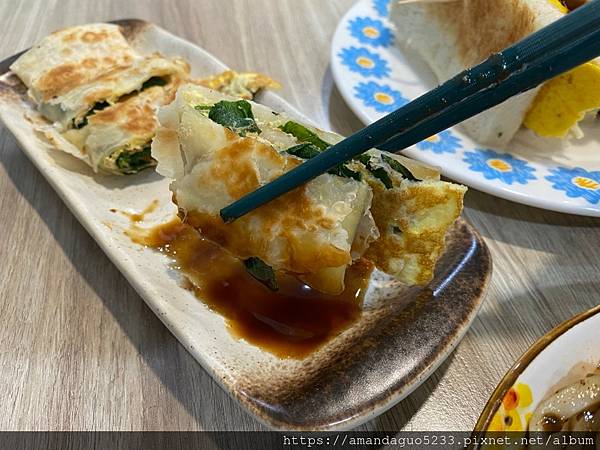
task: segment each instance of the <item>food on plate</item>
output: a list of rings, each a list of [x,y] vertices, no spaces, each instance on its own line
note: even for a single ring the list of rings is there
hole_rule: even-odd
[[[597,370],[576,382],[558,390],[541,402],[534,411],[529,422],[529,431],[536,432],[557,432],[562,431],[583,432],[600,431],[600,370]]]
[[[261,277],[264,283],[272,283],[276,279],[261,275],[261,265],[255,258],[243,262],[216,244],[200,235],[197,230],[175,217],[167,222],[148,228],[137,224],[143,220],[143,213],[130,216],[133,225],[125,232],[134,242],[159,251],[170,258],[171,264],[182,276],[183,286],[189,289],[206,305],[223,316],[231,334],[282,358],[300,359],[313,352],[357,321],[361,316],[363,297],[369,285],[373,264],[365,260],[356,261],[346,272],[344,292],[328,295],[311,288],[291,275],[277,273],[276,286],[269,288],[256,281],[256,277]]]
[[[123,97],[110,106],[96,110],[85,118],[85,124],[60,132],[53,124],[42,128],[47,139],[51,141],[57,148],[72,154],[90,163],[94,170],[114,174],[132,174],[156,165],[150,154],[150,145],[156,131],[157,123],[155,115],[157,106],[170,103],[174,98],[177,87],[185,80],[180,77],[174,77],[163,83],[152,84],[148,83],[137,93]]]
[[[142,55],[133,48],[124,37],[119,26],[110,24],[89,24],[60,30],[49,35],[21,56],[11,65],[11,69],[28,88],[28,96],[37,106],[39,112],[51,123],[39,126],[37,130],[56,147],[81,159],[90,165],[94,171],[112,174],[132,174],[156,165],[150,154],[150,144],[157,127],[155,115],[156,107],[172,102],[178,86],[190,80],[190,68],[185,60],[178,58],[165,58],[158,54]],[[207,84],[235,95],[251,98],[259,89],[279,86],[276,82],[261,74],[227,71],[222,74],[195,82]]]
[[[160,125],[152,145],[152,155],[158,162],[157,171],[173,180],[170,187],[184,221],[200,231],[203,236],[219,245],[244,262],[251,273],[271,289],[277,289],[277,273],[292,274],[319,291],[331,294],[343,292],[346,268],[363,256],[406,284],[425,284],[432,279],[435,262],[443,250],[445,233],[461,213],[465,187],[441,181],[436,170],[402,157],[373,149],[353,160],[337,167],[230,224],[224,224],[219,215],[220,209],[293,168],[322,151],[342,138],[301,123],[259,104],[229,96],[199,85],[189,84],[180,88],[173,103],[160,109],[158,116]]]
[[[11,69],[28,88],[28,95],[41,113],[53,125],[41,126],[38,130],[60,149],[68,152],[84,160],[96,171],[120,174],[134,173],[154,164],[149,158],[149,147],[155,125],[152,111],[156,106],[170,101],[178,85],[189,76],[189,66],[182,60],[165,58],[157,54],[142,55],[133,49],[122,34],[119,26],[110,24],[89,24],[59,30],[46,37],[11,64]]]
[[[554,21],[570,11],[568,7],[575,8],[583,2],[562,2],[558,0],[451,0],[440,2],[423,1],[397,2],[392,7],[390,16],[398,31],[397,37],[400,44],[415,51],[426,61],[440,82],[444,81]],[[509,142],[522,125],[543,137],[562,138],[583,136],[579,124],[586,116],[594,117],[600,107],[600,66],[596,60],[580,66],[545,83],[540,87],[513,98],[465,122],[462,126],[474,139],[484,144],[501,146]]]
[[[198,83],[206,87],[225,93],[225,94],[249,100],[253,99],[255,94],[262,89],[279,89],[282,87],[278,82],[263,74],[252,72],[246,72],[238,73],[231,70],[227,70],[222,73],[199,81]]]

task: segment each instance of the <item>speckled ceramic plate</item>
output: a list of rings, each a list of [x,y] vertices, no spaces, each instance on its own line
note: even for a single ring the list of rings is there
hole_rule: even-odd
[[[583,126],[586,138],[567,143],[557,140],[535,138],[530,131],[522,129],[506,149],[483,148],[474,142],[456,126],[407,149],[403,153],[409,156],[440,167],[443,174],[464,184],[493,195],[521,203],[551,210],[581,215],[600,216],[600,128],[597,123]],[[366,125],[371,123],[437,85],[434,76],[423,61],[395,45],[393,26],[387,19],[390,0],[361,0],[341,19],[334,36],[331,49],[331,64],[333,75],[339,90],[349,106]]]
[[[281,359],[231,336],[222,317],[212,311],[181,285],[180,275],[169,268],[167,258],[160,253],[134,244],[123,233],[130,226],[129,219],[110,210],[140,212],[156,199],[159,207],[139,225],[148,227],[165,221],[175,213],[167,181],[150,169],[134,176],[114,177],[96,175],[82,162],[49,147],[34,134],[30,120],[40,120],[26,99],[24,87],[15,76],[7,72],[10,61],[5,61],[0,68],[0,117],[19,142],[24,151],[55,189],[78,219],[157,315],[185,347],[228,393],[237,400],[256,418],[272,427],[283,429],[347,429],[366,421],[394,405],[424,381],[449,354],[467,330],[482,301],[491,268],[488,250],[477,233],[461,219],[449,233],[447,250],[439,262],[435,279],[425,288],[405,288],[378,273],[373,274],[366,296],[364,310],[359,320],[319,350],[303,360]],[[224,65],[199,47],[184,41],[151,24],[135,20],[119,21],[129,41],[143,52],[158,50],[168,56],[182,56],[191,62],[193,76],[205,76],[225,70]],[[267,92],[257,99],[273,108],[305,120],[297,111],[275,94]]]
[[[531,346],[515,363],[507,373],[491,396],[476,425],[476,431],[523,431],[527,429],[529,419],[539,403],[558,388],[577,381],[600,365],[600,305],[590,310],[580,314],[556,327]]]

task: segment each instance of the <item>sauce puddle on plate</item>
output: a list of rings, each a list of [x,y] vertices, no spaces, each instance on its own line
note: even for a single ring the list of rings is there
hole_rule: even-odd
[[[173,267],[186,276],[195,295],[212,309],[225,317],[229,328],[233,335],[274,354],[278,357],[300,359],[314,351],[355,322],[361,314],[362,302],[373,267],[370,262],[363,260],[356,261],[346,272],[345,292],[335,296],[324,294],[314,290],[291,275],[278,273],[279,291],[273,292],[249,275],[241,261],[233,257],[217,245],[205,239],[194,229],[175,218],[170,222],[148,229],[136,225],[144,216],[131,215],[132,227],[125,232],[134,242],[160,251],[173,259]]]

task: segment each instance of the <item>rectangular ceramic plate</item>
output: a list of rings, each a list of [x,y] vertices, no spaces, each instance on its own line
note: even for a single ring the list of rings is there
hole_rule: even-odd
[[[427,288],[406,288],[377,272],[373,275],[366,295],[363,313],[358,321],[319,350],[303,360],[280,359],[231,335],[223,318],[182,287],[180,275],[169,267],[169,261],[163,254],[132,243],[124,232],[130,225],[128,217],[110,211],[140,212],[157,199],[159,207],[145,218],[144,227],[166,221],[176,213],[166,180],[150,169],[133,176],[115,177],[96,175],[84,163],[54,149],[32,131],[32,122],[41,119],[25,96],[26,89],[7,68],[16,56],[0,63],[0,117],[27,154],[83,225],[159,318],[227,393],[240,402],[254,417],[276,429],[347,429],[369,420],[397,403],[427,378],[448,355],[466,331],[481,304],[491,268],[490,254],[478,234],[461,219],[449,233],[447,250],[438,265],[435,278]],[[117,22],[132,45],[143,53],[158,51],[167,56],[182,56],[190,62],[193,76],[200,77],[218,73],[227,68],[207,52],[151,24],[136,19]],[[307,120],[277,95],[266,92],[257,101],[302,120]]]

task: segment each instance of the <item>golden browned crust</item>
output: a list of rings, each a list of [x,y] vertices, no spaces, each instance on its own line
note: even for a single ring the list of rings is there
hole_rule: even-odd
[[[140,93],[134,93],[129,95],[111,107],[98,111],[89,118],[91,126],[118,124],[118,126],[133,136],[144,138],[152,137],[156,131],[158,125],[155,115],[156,106],[164,105],[169,103],[173,100],[176,93],[177,88],[183,81],[176,77],[170,77],[171,81],[165,86],[158,86],[152,87]]]
[[[130,132],[131,134],[141,136],[149,134],[153,134],[156,128],[156,120],[154,116],[154,108],[149,103],[141,104],[137,104],[133,102],[126,102],[115,105],[113,108],[98,112],[93,123],[96,124],[108,124],[117,122],[119,118],[122,123],[122,128]]]
[[[82,42],[87,43],[93,43],[100,42],[109,38],[109,34],[104,30],[102,30],[98,32],[88,31],[83,33],[80,38]]]
[[[245,154],[250,154],[253,144],[250,140],[239,140],[233,144],[223,148],[216,152],[213,164],[210,172],[212,177],[219,180],[223,180],[229,195],[234,198],[240,198],[245,194],[259,187],[259,180],[252,159],[244,157]],[[277,159],[276,164],[279,165],[283,164],[284,159],[279,155],[273,154],[271,159]]]
[[[374,262],[378,268],[396,277],[404,283],[422,285],[426,284],[433,278],[435,265],[445,246],[445,236],[448,229],[455,221],[461,213],[465,188],[448,183],[432,181],[431,182],[404,184],[401,188],[387,189],[372,183],[374,194],[371,211],[380,233],[380,238],[371,244],[364,257]]]
[[[459,56],[463,65],[470,66],[483,60],[493,53],[501,50],[516,42],[534,31],[535,14],[521,1],[517,0],[461,0],[445,3],[438,3],[427,5],[429,14],[443,26],[453,26]]]
[[[88,83],[95,79],[95,76],[99,71],[105,74],[97,78],[98,81],[106,80],[110,80],[131,64],[132,58],[128,56],[123,58],[123,64],[119,64],[119,62],[113,58],[108,57],[102,58],[95,58],[89,57],[77,63],[67,63],[56,66],[43,75],[39,80],[37,84],[37,88],[41,94],[43,101],[47,101],[54,97],[62,95],[83,84]]]
[[[47,100],[71,89],[85,82],[87,69],[83,66],[75,63],[67,63],[55,67],[43,75],[40,79],[38,85],[44,100]]]
[[[56,65],[46,72],[37,80],[33,80],[40,99],[45,102],[54,97],[62,95],[80,85],[102,77],[117,70],[130,66],[133,62],[133,50],[127,43],[117,29],[99,26],[84,26],[60,30],[51,34],[57,39],[46,41],[43,45],[51,52],[59,52],[66,57],[72,55],[76,52],[84,56],[80,59],[75,58]],[[24,64],[32,64],[31,61]]]
[[[350,252],[342,250],[331,244],[323,244],[322,239],[314,240],[314,234],[318,228],[332,229],[335,225],[323,209],[310,200],[306,192],[306,186],[301,186],[263,206],[230,224],[224,224],[220,217],[193,210],[184,218],[187,223],[200,230],[203,235],[242,258],[256,256],[264,260],[269,260],[269,242],[265,242],[263,236],[276,236],[283,247],[280,255],[287,270],[298,274],[313,273],[323,268],[343,266],[351,262]],[[236,200],[260,186],[253,160],[254,155],[259,154],[263,160],[271,160],[273,167],[279,167],[281,174],[300,164],[296,159],[285,158],[270,146],[249,138],[238,138],[216,152],[210,167],[210,178],[224,184],[230,196]],[[256,223],[260,223],[260,237],[250,233]]]

